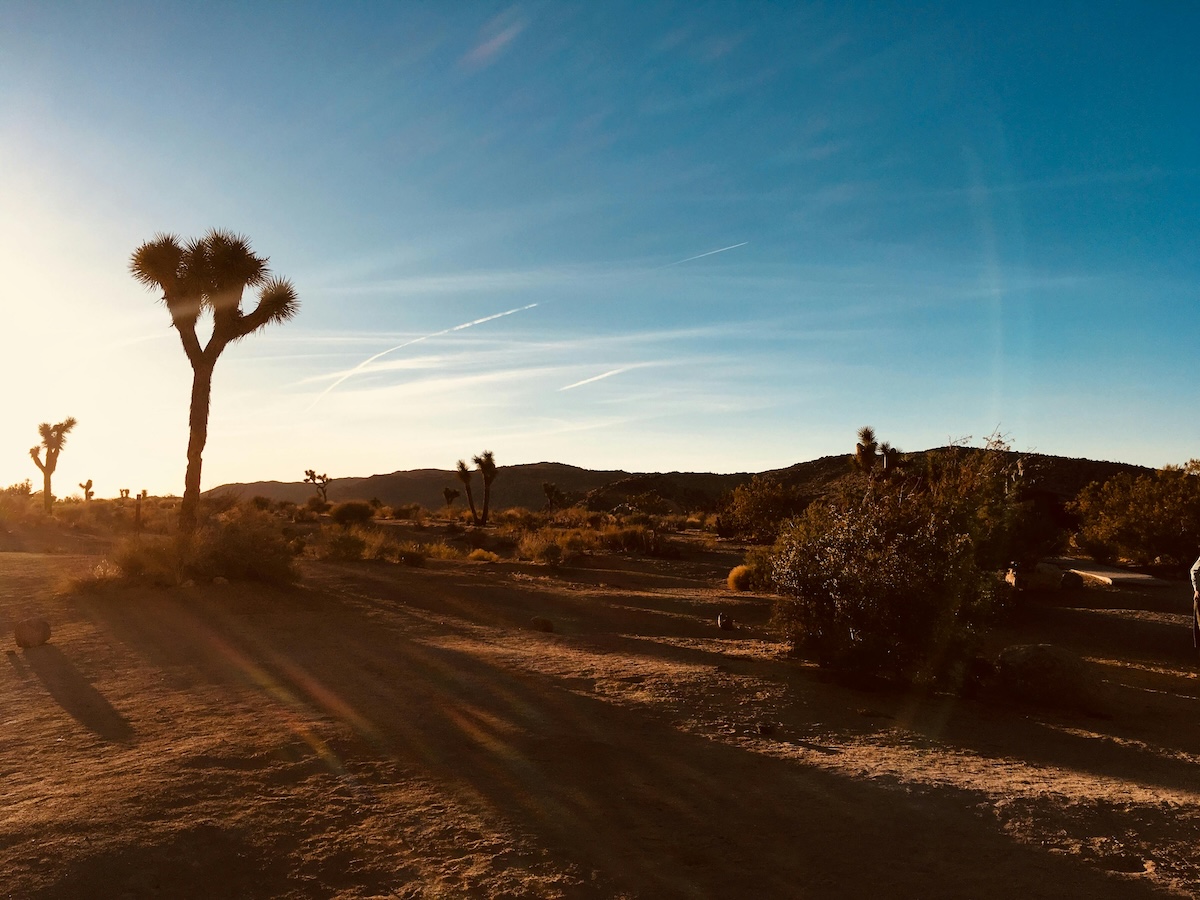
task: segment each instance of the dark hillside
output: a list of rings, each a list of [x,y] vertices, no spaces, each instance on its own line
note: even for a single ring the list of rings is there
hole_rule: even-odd
[[[584,499],[591,510],[609,510],[621,505],[687,512],[718,509],[724,496],[753,477],[752,473],[723,474],[682,472],[634,474],[623,471],[595,471],[558,463],[540,463],[500,467],[493,489],[493,508],[524,507],[537,510],[545,505],[544,483],[553,483],[573,503]],[[451,470],[423,469],[362,477],[334,479],[328,493],[331,502],[355,499],[377,499],[390,506],[418,503],[432,510],[442,507],[444,487],[462,488]],[[1104,481],[1122,472],[1145,473],[1153,470],[1130,464],[1032,454],[1012,454],[1021,460],[1027,489],[1060,505],[1092,481]],[[837,481],[851,472],[850,454],[829,456],[762,473],[796,489],[809,501],[819,498]],[[300,482],[256,482],[220,486],[207,493],[233,492],[245,498],[258,495],[301,503],[314,494],[313,486]],[[907,454],[908,465],[919,471],[929,450]],[[477,474],[472,484],[479,500],[482,495],[482,484]]]

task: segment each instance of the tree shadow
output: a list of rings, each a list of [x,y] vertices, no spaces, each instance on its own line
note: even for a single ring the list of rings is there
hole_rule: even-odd
[[[129,723],[79,671],[69,659],[56,647],[50,644],[39,647],[25,649],[24,655],[29,667],[51,696],[66,712],[87,728],[105,740],[116,743],[127,743],[133,738],[133,730]]]

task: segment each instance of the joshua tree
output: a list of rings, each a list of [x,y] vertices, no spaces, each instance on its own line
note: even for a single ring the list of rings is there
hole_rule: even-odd
[[[880,456],[882,463],[882,471],[885,476],[889,476],[898,469],[901,464],[902,451],[894,447],[889,442],[884,442],[879,445]]]
[[[459,491],[449,487],[443,488],[443,495],[446,507],[451,507],[453,503],[460,495]]]
[[[125,500],[129,499],[130,489],[123,488],[119,490],[121,500]]]
[[[174,234],[159,234],[133,252],[130,265],[133,276],[147,287],[160,290],[193,371],[185,486],[180,511],[180,527],[186,534],[194,531],[197,523],[201,478],[202,456],[207,437],[213,372],[217,360],[226,346],[274,322],[285,322],[296,314],[299,304],[295,289],[288,280],[269,276],[268,259],[252,252],[247,237],[216,229],[183,245]],[[260,287],[258,303],[252,311],[244,314],[241,307],[243,292],[248,287]],[[202,313],[211,313],[212,327],[207,344],[202,345],[197,334],[197,323]]]
[[[547,482],[542,485],[544,493],[546,497],[546,510],[552,511],[564,504],[565,498],[562,492],[554,483]]]
[[[90,502],[94,498],[93,483],[93,479],[89,479],[84,483],[80,483],[79,486],[84,492],[84,497],[86,502]]]
[[[472,522],[475,526],[480,524],[479,517],[476,511],[471,484],[472,473],[465,461],[460,459],[457,463],[456,477],[463,483],[471,513],[472,518]]]
[[[867,425],[858,430],[858,440],[856,444],[855,461],[859,468],[866,472],[870,473],[875,465],[877,444],[874,430]]]
[[[38,427],[41,438],[41,444],[31,448],[29,452],[32,459],[43,474],[43,502],[47,515],[52,513],[53,496],[51,489],[51,479],[56,468],[59,455],[65,443],[67,434],[78,424],[73,417],[69,417],[58,424],[41,423]],[[44,464],[39,455],[42,448],[46,449],[46,458]]]
[[[473,457],[473,461],[481,474],[484,488],[484,497],[480,524],[486,526],[488,521],[490,501],[491,486],[497,474],[497,467],[494,460],[493,451],[486,450],[481,454]]]
[[[309,469],[305,471],[304,483],[310,483],[314,485],[323,503],[327,503],[327,493],[329,485],[333,479],[326,474],[317,475],[314,469]]]

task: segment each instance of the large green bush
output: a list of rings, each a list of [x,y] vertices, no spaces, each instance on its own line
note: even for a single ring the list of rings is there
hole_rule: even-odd
[[[823,664],[911,680],[934,678],[962,656],[972,632],[994,608],[998,569],[1010,559],[1036,554],[1036,549],[1024,545],[1030,507],[1020,501],[1019,485],[1014,479],[1014,459],[1005,446],[994,441],[985,449],[953,447],[927,454],[924,470],[886,481],[861,475],[847,479],[835,497],[813,504],[783,530],[771,556],[772,580],[780,595],[774,617],[796,649],[816,657]]]
[[[1138,564],[1148,564],[1160,560],[1184,566],[1194,560],[1200,548],[1200,460],[1192,460],[1185,468],[1170,466],[1151,474],[1137,475],[1123,473],[1103,483],[1093,483],[1082,490],[1070,508],[1080,521],[1076,541],[1081,549],[1101,561],[1107,562],[1122,558]]]

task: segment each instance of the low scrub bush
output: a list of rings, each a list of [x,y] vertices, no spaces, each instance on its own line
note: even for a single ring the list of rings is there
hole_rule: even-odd
[[[497,562],[501,559],[497,553],[480,548],[476,548],[469,553],[468,559],[473,561],[488,562]]]
[[[365,524],[371,521],[374,516],[374,510],[368,502],[359,500],[351,500],[338,503],[330,509],[330,517],[336,524],[346,527]]]
[[[800,513],[805,505],[797,490],[765,475],[756,475],[749,482],[734,489],[721,512],[722,530],[758,543],[769,543],[774,540],[783,521]]]
[[[318,555],[324,559],[335,561],[354,561],[362,559],[366,550],[366,541],[357,534],[350,531],[339,531],[329,536],[318,551]]]
[[[161,585],[176,585],[189,580],[206,581],[219,576],[234,580],[252,580],[273,583],[288,583],[295,579],[294,561],[288,543],[277,519],[256,510],[234,506],[224,513],[207,521],[192,535],[177,534],[169,536],[153,535],[123,541],[114,548],[112,562],[124,576]]]
[[[730,590],[740,592],[751,590],[751,571],[749,567],[743,564],[735,567],[729,572],[727,579],[727,583]]]

